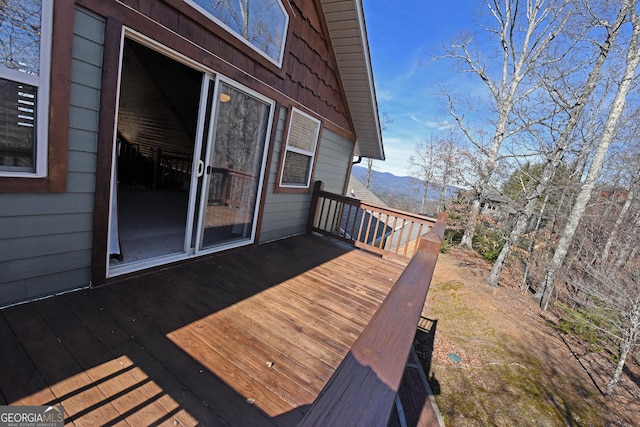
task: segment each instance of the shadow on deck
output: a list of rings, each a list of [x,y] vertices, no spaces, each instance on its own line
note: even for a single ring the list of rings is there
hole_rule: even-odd
[[[296,425],[333,374],[405,268],[358,250],[349,250],[317,236],[305,235],[212,257],[89,290],[80,291],[0,310],[0,404],[27,405],[63,404],[65,411],[65,425],[241,425]]]

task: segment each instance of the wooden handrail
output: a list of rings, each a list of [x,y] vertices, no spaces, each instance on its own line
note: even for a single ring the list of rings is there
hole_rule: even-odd
[[[417,250],[420,237],[425,236],[436,223],[436,219],[362,201],[357,199],[328,192],[322,190],[322,183],[319,181],[315,183],[307,226],[307,232],[316,232],[352,244],[357,247],[385,256],[407,262]]]
[[[251,196],[251,183],[255,181],[255,177],[244,172],[222,167],[212,167],[208,173],[210,173],[210,190],[209,197],[212,202],[221,204],[225,206],[240,207],[245,206],[249,201],[245,199]]]
[[[321,392],[298,426],[386,426],[401,380],[436,264],[447,219],[447,213],[441,213],[435,225],[429,233],[420,239],[418,250],[371,320]]]

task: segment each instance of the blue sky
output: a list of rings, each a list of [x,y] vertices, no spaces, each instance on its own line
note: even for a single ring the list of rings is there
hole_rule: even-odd
[[[429,139],[449,118],[438,90],[440,85],[460,87],[478,84],[467,76],[458,75],[451,65],[442,62],[426,62],[431,54],[461,31],[475,32],[474,23],[484,2],[477,0],[456,0],[438,1],[418,0],[399,2],[380,0],[363,0],[363,4],[380,115],[387,113],[393,121],[383,133],[386,161],[374,161],[374,169],[401,176],[408,175],[408,159],[419,142]]]

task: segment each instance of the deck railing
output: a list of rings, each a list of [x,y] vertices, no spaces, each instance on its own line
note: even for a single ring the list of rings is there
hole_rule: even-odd
[[[221,168],[215,167],[210,169],[210,174],[209,201],[226,206],[239,207],[248,206],[251,198],[255,194],[251,191],[255,188],[256,177],[243,172],[227,168]]]
[[[397,394],[438,257],[447,217],[446,213],[441,213],[437,221],[428,234],[420,238],[416,252],[400,277],[367,326],[314,402],[298,426],[386,426]],[[418,425],[428,425],[430,421],[421,419]]]
[[[369,203],[356,199],[328,192],[322,190],[322,185],[319,180],[315,185],[312,200],[307,231],[320,233],[349,243],[366,250],[385,256],[407,262],[416,251],[421,237],[427,234],[436,223],[436,219]]]

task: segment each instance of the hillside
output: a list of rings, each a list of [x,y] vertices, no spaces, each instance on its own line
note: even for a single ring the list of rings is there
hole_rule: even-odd
[[[414,212],[420,212],[422,196],[422,186],[416,179],[408,176],[397,176],[387,172],[383,172],[372,170],[370,186],[369,189],[388,205],[404,210]],[[367,173],[367,168],[359,165],[355,165],[352,170],[352,175],[362,183],[365,184]],[[428,200],[432,202],[437,202],[440,192],[440,186],[434,185],[430,185],[429,189]],[[451,198],[461,189],[457,187],[451,186],[447,190],[446,197]],[[431,203],[432,208],[436,203]]]
[[[640,360],[630,361],[618,386],[610,400],[601,395],[614,369],[614,364],[606,353],[593,352],[589,346],[578,342],[558,328],[559,319],[553,309],[543,313],[534,301],[515,286],[490,287],[483,281],[492,265],[475,253],[454,248],[439,257],[414,344],[447,426],[622,426],[640,426]]]

